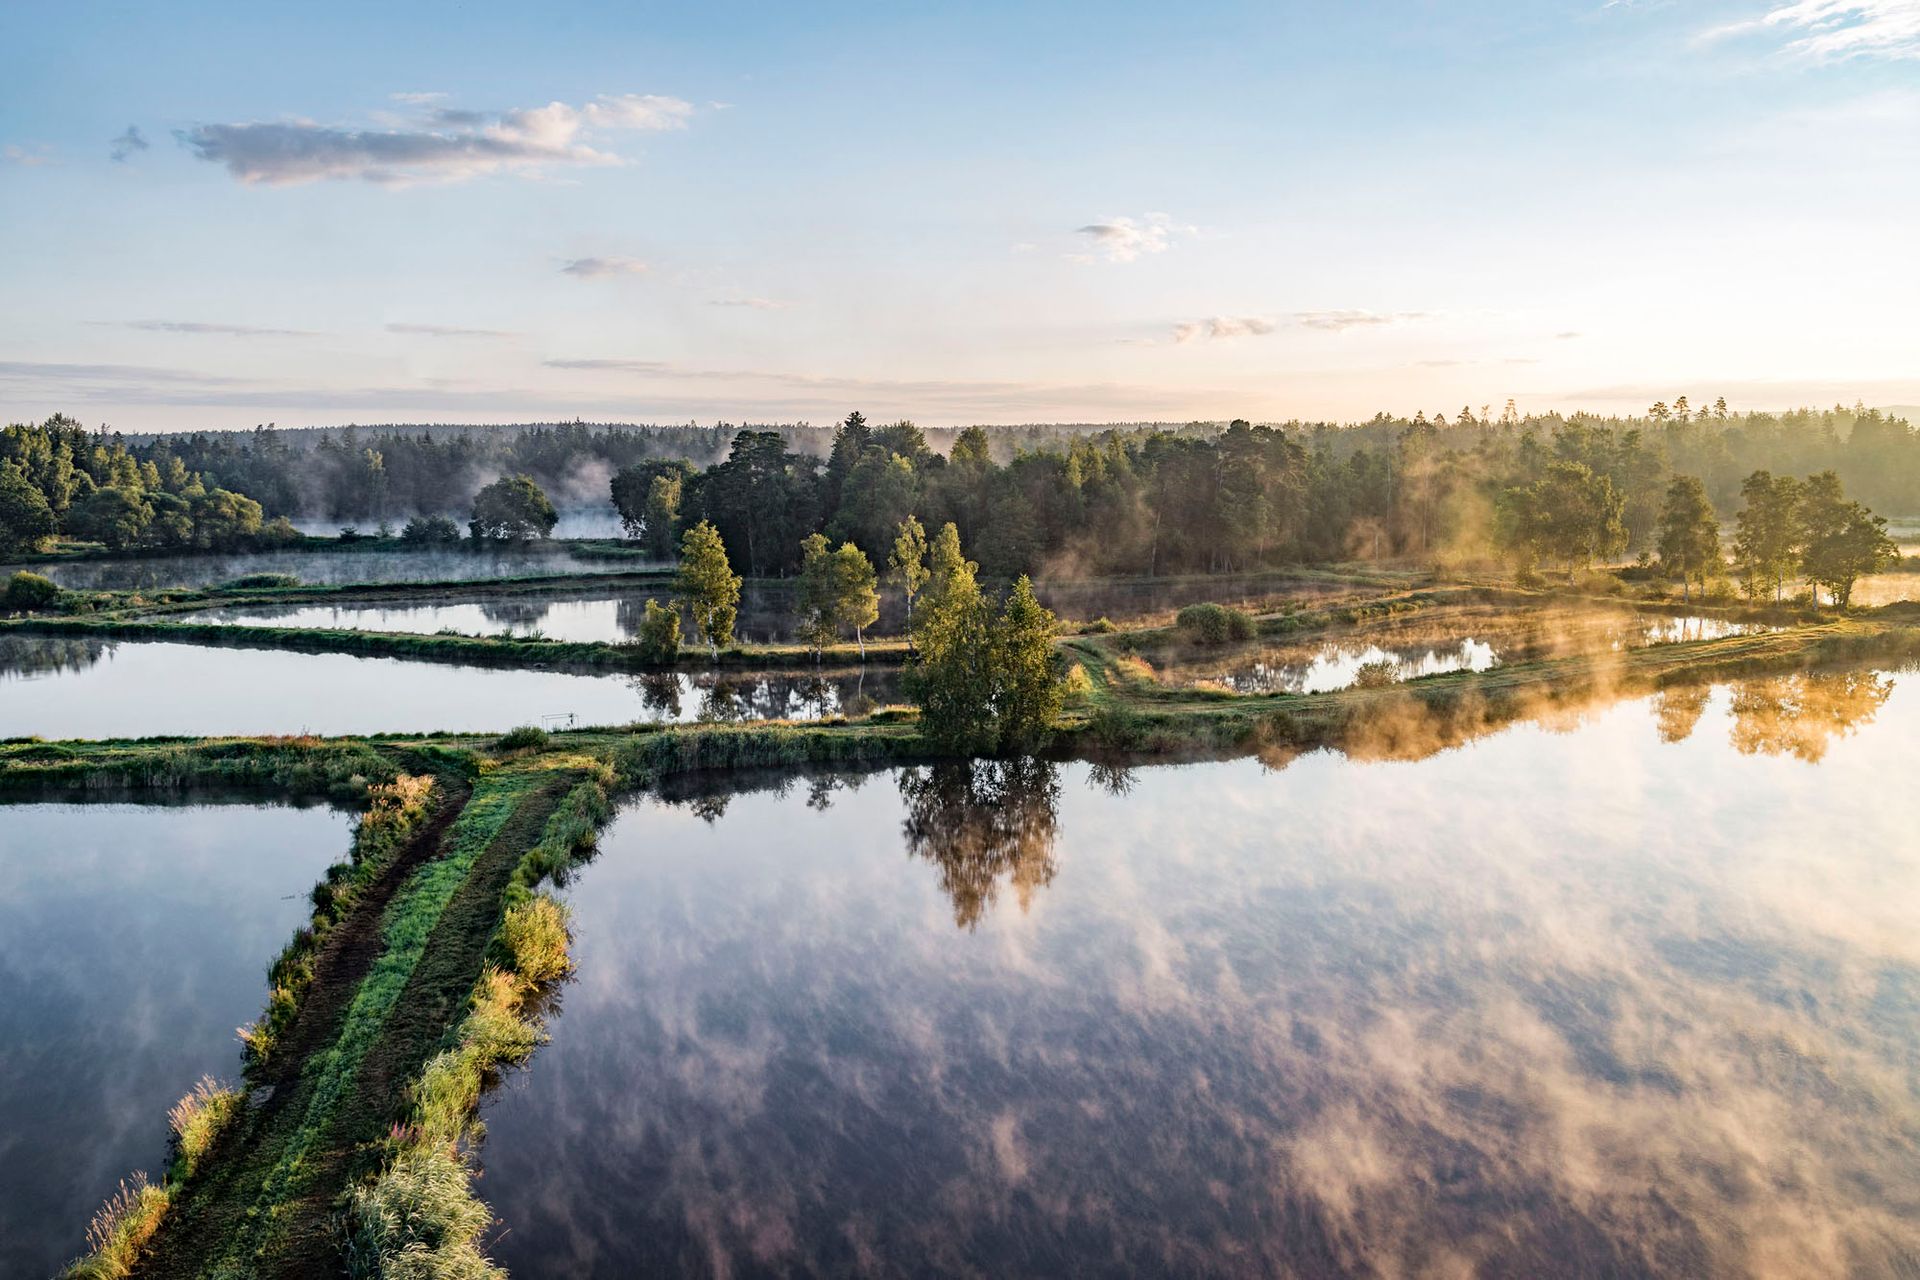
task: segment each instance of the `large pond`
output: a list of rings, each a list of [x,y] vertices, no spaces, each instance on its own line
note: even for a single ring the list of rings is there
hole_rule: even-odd
[[[570,888],[579,972],[558,994],[551,1041],[487,1103],[481,1188],[502,1220],[494,1250],[516,1276],[800,1274],[1912,1275],[1920,1264],[1920,808],[1911,786],[1920,679],[1861,673],[1784,679],[1589,708],[1417,760],[1371,763],[1318,751],[1272,773],[1255,760],[1119,772],[1039,763],[957,766],[631,804]]]
[[[1146,656],[1161,681],[1181,686],[1214,685],[1239,693],[1323,693],[1349,687],[1370,672],[1383,681],[1400,681],[1455,671],[1484,671],[1501,663],[1652,645],[1689,642],[1767,631],[1769,627],[1702,615],[1677,615],[1594,608],[1523,611],[1471,608],[1448,610],[1437,617],[1412,616],[1330,636],[1272,640],[1213,649],[1181,645]]]
[[[21,566],[0,566],[0,579],[23,567],[42,574],[68,588],[94,590],[139,590],[216,585],[259,573],[291,574],[308,583],[323,584],[480,580],[563,573],[628,572],[664,566],[636,558],[576,557],[569,547],[557,543],[481,550],[295,550],[241,554],[202,554],[112,559],[80,559]]]
[[[266,1002],[266,966],[310,911],[306,893],[350,843],[349,817],[323,809],[26,804],[0,807],[0,1061],[0,1276],[44,1277],[83,1251],[85,1224],[124,1178],[140,1170],[157,1180],[167,1161],[166,1110],[206,1074],[236,1084],[242,1059],[234,1028],[257,1017]]]
[[[392,732],[492,732],[530,723],[556,727],[701,720],[814,719],[898,700],[898,673],[890,669],[814,672],[626,675],[503,669],[390,659],[147,642],[41,637],[0,637],[0,737],[90,738],[311,733],[329,735]]]

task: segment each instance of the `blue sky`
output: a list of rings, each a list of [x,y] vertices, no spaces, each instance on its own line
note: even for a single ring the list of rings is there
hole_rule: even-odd
[[[1518,400],[1523,408],[1633,409],[1680,393],[1747,406],[1920,400],[1920,0],[1466,3],[1107,5],[380,5],[8,5],[0,15],[0,279],[0,411],[16,420],[63,410],[130,430],[369,421],[835,419],[850,408],[928,423],[1364,416]]]

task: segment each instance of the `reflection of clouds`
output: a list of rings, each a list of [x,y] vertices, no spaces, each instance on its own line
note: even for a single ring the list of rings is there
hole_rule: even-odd
[[[1050,887],[1031,912],[981,910],[969,931],[924,861],[898,856],[914,799],[875,785],[811,811],[803,796],[744,795],[715,826],[655,805],[620,821],[576,893],[583,982],[607,975],[590,1003],[575,992],[527,1084],[492,1111],[486,1190],[512,1229],[502,1255],[562,1269],[591,1249],[605,1271],[672,1269],[1050,1273],[1101,1268],[1193,1274],[1897,1274],[1920,1258],[1920,1096],[1912,1065],[1920,1059],[1920,865],[1900,746],[1920,725],[1920,700],[1898,687],[1818,765],[1733,750],[1734,695],[1583,706],[1552,729],[1526,725],[1418,763],[1366,764],[1314,752],[1275,777],[1250,762],[1134,771],[1130,793],[1056,786],[1046,821]],[[926,848],[1017,850],[1024,823],[980,812],[978,823],[930,824]],[[962,816],[984,811],[979,781],[948,784]]]

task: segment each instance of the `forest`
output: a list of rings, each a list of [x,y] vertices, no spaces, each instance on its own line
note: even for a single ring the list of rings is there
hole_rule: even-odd
[[[1567,497],[1618,505],[1617,526],[1590,541],[1590,556],[1651,556],[1673,477],[1697,476],[1712,507],[1731,512],[1755,472],[1797,477],[1832,472],[1850,496],[1881,512],[1920,513],[1920,436],[1908,422],[1868,409],[1733,414],[1721,402],[1697,411],[1682,397],[1633,418],[1522,416],[1513,407],[1336,424],[985,428],[929,432],[907,422],[871,426],[858,412],[829,428],[557,426],[216,433],[132,438],[86,429],[65,416],[0,431],[0,541],[21,548],[58,532],[118,545],[227,547],[291,536],[285,515],[371,521],[470,511],[477,493],[523,475],[562,509],[613,501],[630,535],[668,555],[684,529],[705,518],[719,528],[734,564],[753,577],[794,573],[809,533],[854,544],[879,563],[909,514],[931,529],[952,521],[985,575],[1222,572],[1304,561],[1401,557],[1431,564],[1490,558],[1527,535],[1526,497],[1558,509]]]

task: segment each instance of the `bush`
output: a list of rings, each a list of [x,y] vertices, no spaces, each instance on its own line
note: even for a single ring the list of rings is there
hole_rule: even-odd
[[[1071,698],[1085,697],[1093,692],[1093,683],[1082,664],[1075,662],[1068,669],[1063,685],[1066,695]]]
[[[677,659],[681,644],[681,617],[677,603],[662,606],[650,597],[645,603],[645,615],[638,634],[633,642],[643,661],[651,665],[669,665]]]
[[[506,751],[543,748],[550,744],[550,735],[543,729],[536,726],[528,725],[514,728],[499,738],[494,745],[497,750]]]
[[[417,516],[409,520],[400,536],[402,543],[417,546],[451,546],[461,542],[461,530],[455,520],[448,516],[447,515]]]
[[[24,612],[48,608],[55,604],[61,595],[61,589],[51,579],[36,573],[21,571],[12,575],[4,595],[0,595],[0,601],[7,610]]]
[[[1079,634],[1090,635],[1099,635],[1110,634],[1119,629],[1108,617],[1103,616],[1079,626]]]
[[[1198,643],[1212,645],[1253,638],[1257,630],[1254,620],[1241,610],[1213,603],[1190,605],[1176,615],[1176,625],[1190,639]]]
[[[1352,687],[1359,689],[1376,689],[1389,687],[1398,681],[1396,664],[1387,660],[1378,660],[1361,664],[1356,670]]]
[[[279,516],[263,525],[259,535],[260,545],[267,547],[282,547],[294,545],[305,541],[305,536],[285,516]]]

